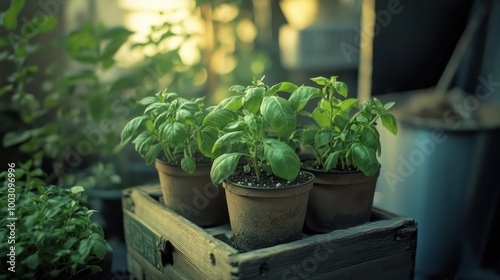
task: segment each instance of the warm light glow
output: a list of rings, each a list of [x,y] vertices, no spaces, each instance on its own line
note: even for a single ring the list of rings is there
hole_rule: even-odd
[[[316,14],[317,14],[319,9],[317,1],[291,0],[280,0],[280,6],[289,25],[293,26],[294,28],[301,29],[306,27],[310,25],[314,22]]]
[[[201,56],[200,52],[199,47],[196,40],[195,39],[191,39],[186,42],[180,47],[179,54],[184,65],[191,66],[197,64],[201,60]]]
[[[234,70],[237,64],[237,62],[234,56],[221,49],[222,50],[216,50],[211,58],[212,62],[212,67],[214,71],[215,72],[222,75],[227,74]]]
[[[226,23],[230,22],[235,19],[238,15],[239,14],[239,10],[236,6],[229,4],[225,3],[221,3],[214,7],[213,14],[213,20],[221,22]]]
[[[170,1],[158,0],[143,0],[139,1],[133,0],[118,0],[118,4],[125,11],[124,16],[124,26],[136,33],[130,38],[131,44],[146,41],[147,35],[151,34],[151,26],[156,26],[161,25],[166,19],[170,23],[175,24],[170,31],[174,33],[183,34],[192,34],[196,35],[201,33],[203,23],[200,17],[192,16],[192,10],[195,6],[195,0],[189,0]],[[173,49],[180,48],[179,53],[183,62],[187,65],[192,65],[200,61],[201,57],[198,40],[191,39],[184,43],[182,36],[172,36],[163,40],[157,49],[153,46],[127,53],[128,56],[123,58],[127,64],[132,64],[144,59],[144,56],[152,56],[160,52],[167,52]],[[159,40],[162,35],[159,31],[155,38]]]
[[[194,0],[161,0],[117,0],[118,4],[122,9],[127,10],[133,10],[138,11],[136,10],[149,11],[170,11],[176,9],[183,9],[192,8],[195,4]]]
[[[254,41],[257,35],[257,30],[255,25],[251,20],[247,19],[241,19],[237,24],[237,33],[238,37],[242,42],[246,43],[250,43]]]

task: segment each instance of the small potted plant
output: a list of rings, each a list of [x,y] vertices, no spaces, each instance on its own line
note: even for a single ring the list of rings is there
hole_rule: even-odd
[[[222,185],[225,189],[231,227],[234,237],[235,245],[241,250],[251,250],[275,245],[300,239],[306,211],[308,196],[314,177],[310,172],[300,171],[300,159],[292,146],[291,137],[296,128],[297,114],[305,107],[304,101],[310,93],[310,87],[298,87],[291,83],[285,82],[269,87],[260,80],[254,79],[251,86],[234,86],[229,89],[239,94],[223,100],[205,119],[198,138],[203,152],[208,156],[215,157],[211,172],[211,177],[215,185]],[[292,93],[288,99],[278,96],[278,92]]]
[[[366,101],[360,107],[358,98],[347,98],[348,88],[345,83],[337,81],[337,76],[327,78],[322,76],[311,79],[321,87],[321,100],[310,115],[316,125],[301,130],[301,147],[312,148],[313,159],[302,161],[302,168],[315,174],[314,187],[310,195],[306,221],[307,228],[317,232],[328,232],[336,229],[345,228],[369,221],[377,178],[381,167],[377,157],[381,152],[380,137],[376,124],[377,120],[381,120],[382,125],[392,133],[397,135],[397,124],[394,116],[387,112],[395,103],[391,102],[384,105],[376,98]]]
[[[1,222],[4,226],[0,228],[0,235],[7,238],[0,243],[0,250],[5,253],[0,257],[3,264],[0,269],[0,279],[109,279],[111,271],[112,257],[112,248],[105,239],[103,230],[100,224],[91,220],[91,215],[96,211],[86,208],[82,199],[83,187],[62,188],[57,186],[48,186],[38,177],[43,172],[39,169],[29,170],[33,162],[28,162],[17,167],[13,162],[9,164],[8,170],[2,173],[0,177],[4,183],[0,188],[3,195],[0,203],[6,214],[2,215]]]
[[[147,106],[143,115],[136,117],[126,124],[122,131],[120,143],[125,144],[134,138],[135,149],[145,160],[148,165],[155,162],[155,166],[158,171],[161,188],[165,205],[200,226],[210,226],[224,223],[227,219],[227,208],[225,201],[224,192],[220,192],[211,182],[210,171],[212,162],[210,158],[205,157],[199,150],[195,135],[207,111],[204,104],[204,98],[188,99],[181,97],[176,93],[169,92],[165,89],[159,92],[154,96],[145,97],[138,103]]]

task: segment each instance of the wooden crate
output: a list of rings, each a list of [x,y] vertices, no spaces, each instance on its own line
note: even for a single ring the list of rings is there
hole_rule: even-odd
[[[413,279],[417,228],[414,220],[397,216],[375,209],[370,222],[350,229],[340,230],[325,234],[304,234],[301,240],[266,248],[241,253],[231,245],[232,235],[229,225],[206,228],[201,228],[165,207],[161,202],[161,191],[159,186],[142,186],[123,191],[124,219],[129,271],[139,280],[148,279],[286,279]]]

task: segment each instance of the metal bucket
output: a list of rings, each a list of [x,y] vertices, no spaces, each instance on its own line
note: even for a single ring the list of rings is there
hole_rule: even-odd
[[[374,206],[416,219],[418,226],[418,236],[415,275],[415,279],[426,279],[432,277],[452,278],[473,267],[480,267],[488,228],[492,222],[493,210],[500,194],[500,180],[496,179],[500,169],[496,168],[500,155],[500,109],[489,104],[469,105],[476,117],[475,121],[465,121],[454,118],[446,111],[441,112],[442,119],[416,117],[409,113],[414,105],[410,98],[425,98],[430,93],[425,91],[379,97],[383,101],[396,101],[397,109],[393,112],[398,119],[399,131],[396,138],[380,127],[382,146],[381,168],[374,201]]]

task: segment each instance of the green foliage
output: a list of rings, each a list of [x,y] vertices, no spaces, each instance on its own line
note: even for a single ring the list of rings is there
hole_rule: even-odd
[[[200,154],[195,136],[197,130],[201,125],[206,112],[204,102],[204,98],[188,99],[179,96],[177,93],[169,92],[165,89],[157,93],[153,96],[146,97],[138,102],[146,107],[143,115],[135,117],[126,124],[123,129],[121,135],[121,143],[125,144],[133,139],[136,151],[145,159],[147,164],[151,164],[158,158],[164,156],[167,163],[176,165],[180,164],[182,169],[191,174],[196,168],[197,158]]]
[[[19,150],[36,159],[35,165],[41,166],[42,160],[49,160],[54,163],[51,178],[57,178],[64,180],[69,168],[66,162],[69,153],[78,153],[77,158],[82,159],[79,148],[85,146],[85,156],[96,157],[105,162],[111,161],[115,154],[121,129],[120,116],[131,111],[135,100],[130,101],[122,95],[128,77],[120,77],[116,79],[110,79],[106,75],[117,68],[114,57],[117,52],[124,44],[132,32],[122,27],[106,27],[102,24],[96,25],[87,22],[80,28],[68,34],[58,41],[59,45],[73,62],[79,64],[79,72],[69,74],[55,65],[43,70],[47,78],[43,85],[34,93],[28,92],[27,87],[35,74],[39,74],[39,65],[29,65],[29,58],[35,54],[39,55],[39,46],[31,43],[31,39],[43,32],[51,31],[57,24],[56,17],[36,17],[20,26],[13,23],[23,8],[24,1],[13,1],[10,7],[4,14],[4,22],[0,26],[11,31],[5,32],[7,36],[0,39],[6,50],[0,53],[0,58],[14,64],[16,71],[8,77],[9,84],[0,89],[0,94],[9,95],[11,100],[9,108],[19,115],[22,123],[17,130],[6,133],[3,139],[3,147],[19,146]],[[103,180],[102,185],[108,185]]]
[[[252,85],[246,87],[238,85],[232,86],[229,90],[238,93],[238,95],[229,97],[221,101],[205,118],[197,136],[201,151],[207,156],[215,158],[211,172],[212,181],[217,185],[233,174],[237,166],[244,158],[245,170],[254,174],[259,182],[262,174],[264,172],[292,181],[297,177],[300,167],[300,159],[292,147],[291,137],[297,127],[297,116],[302,110],[307,102],[304,97],[319,95],[319,90],[304,86],[300,87],[288,82],[279,83],[271,87],[264,84],[262,80],[254,79]],[[288,99],[278,96],[279,92],[290,94]]]
[[[23,279],[69,279],[81,273],[94,273],[103,270],[95,264],[104,258],[106,254],[111,253],[112,249],[105,239],[102,227],[96,222],[91,221],[90,217],[94,211],[85,207],[82,192],[84,191],[83,187],[76,186],[69,189],[65,189],[55,186],[45,186],[40,177],[42,172],[39,168],[31,170],[32,162],[30,161],[0,174],[0,178],[4,183],[0,188],[2,195],[0,199],[0,205],[7,213],[9,198],[6,193],[13,193],[15,197],[15,229],[16,235],[15,244],[2,240],[0,247],[0,252],[10,252],[10,246],[15,246],[16,260],[16,275]],[[7,279],[11,272],[7,270],[8,265],[2,265],[0,269],[0,279]],[[0,236],[7,237],[10,233],[10,228],[3,226],[0,230]],[[9,215],[2,215],[0,223],[6,225],[12,222]],[[3,264],[7,264],[8,257],[5,253],[0,258]],[[9,181],[14,187],[16,192],[9,192]]]
[[[381,119],[382,125],[392,133],[397,135],[397,125],[395,117],[387,112],[395,103],[391,102],[384,105],[375,97],[359,106],[359,100],[352,98],[347,98],[348,88],[345,83],[337,81],[337,76],[329,78],[321,77],[311,78],[315,82],[321,86],[321,98],[313,112],[309,115],[314,121],[317,126],[303,129],[300,131],[302,145],[312,147],[314,151],[317,165],[325,171],[336,170],[344,170],[350,168],[358,169],[368,176],[374,175],[380,167],[377,157],[381,154],[380,136],[376,126],[376,120]],[[352,108],[358,110],[352,115]]]
[[[13,64],[16,70],[7,78],[9,83],[0,89],[0,94],[9,94],[11,101],[10,108],[18,113],[24,125],[19,130],[8,132],[3,139],[4,148],[19,145],[21,151],[30,154],[41,152],[50,159],[62,162],[67,153],[62,147],[68,146],[73,150],[82,140],[81,134],[74,133],[75,130],[80,132],[99,129],[105,119],[113,116],[117,91],[112,93],[113,85],[119,81],[103,82],[101,76],[115,64],[114,56],[132,33],[121,27],[106,28],[102,25],[95,26],[89,22],[60,40],[70,58],[81,64],[82,70],[78,73],[57,73],[55,67],[43,69],[48,78],[43,88],[34,93],[27,92],[27,85],[32,82],[33,76],[39,72],[39,65],[29,65],[29,58],[39,51],[39,46],[30,42],[41,33],[51,31],[57,24],[56,17],[37,16],[19,26],[17,17],[24,7],[24,1],[13,0],[8,10],[3,13],[3,24],[0,24],[7,32],[5,37],[0,38],[4,51],[0,53],[0,59]],[[100,145],[95,144],[92,151],[97,153],[114,149],[120,130],[114,131],[108,127],[100,130],[103,135]]]

